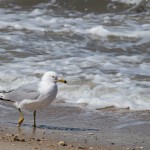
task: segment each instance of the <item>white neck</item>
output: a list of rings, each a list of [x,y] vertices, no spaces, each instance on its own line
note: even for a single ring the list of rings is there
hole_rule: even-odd
[[[52,82],[47,82],[42,80],[39,84],[39,86],[38,90],[42,96],[43,95],[50,93],[49,92],[49,91],[53,91],[55,87],[56,89],[57,87],[56,83]]]

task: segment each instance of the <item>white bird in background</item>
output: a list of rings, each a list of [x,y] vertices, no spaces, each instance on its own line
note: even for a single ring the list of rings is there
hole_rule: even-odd
[[[41,109],[47,107],[55,98],[57,94],[58,89],[57,86],[57,82],[60,82],[67,83],[66,80],[60,79],[59,80],[57,73],[55,72],[49,71],[45,73],[44,74],[40,82],[38,85],[32,83],[32,84],[23,85],[17,89],[7,92],[3,92],[1,96],[0,95],[0,100],[13,102],[14,105],[18,108],[20,115],[20,117],[18,121],[18,126],[20,126],[24,120],[24,116],[21,110],[22,109],[33,110],[34,120],[33,128],[34,127],[36,127],[36,111],[37,109]]]

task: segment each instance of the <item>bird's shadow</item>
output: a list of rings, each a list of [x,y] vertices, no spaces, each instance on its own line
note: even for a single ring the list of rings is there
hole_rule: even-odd
[[[36,128],[33,127],[32,125],[28,124],[22,124],[21,127],[18,128],[25,127],[30,127],[31,128],[32,126],[33,129],[46,129],[51,130],[66,131],[100,131],[98,129],[90,128],[82,128],[76,127],[78,128],[72,127],[65,127],[59,126],[45,125],[40,125],[36,126]],[[12,122],[8,122],[8,123],[13,124],[17,126],[17,123]]]
[[[43,129],[57,130],[64,131],[98,131],[98,129],[88,128],[82,128],[68,127],[57,126],[43,125],[39,125],[38,128]]]

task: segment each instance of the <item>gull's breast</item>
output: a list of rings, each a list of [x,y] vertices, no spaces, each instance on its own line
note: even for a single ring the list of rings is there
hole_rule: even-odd
[[[52,102],[56,97],[58,89],[57,91],[57,85],[52,87],[51,87],[48,89],[41,93],[40,92],[40,96],[35,100],[31,100],[27,99],[23,100],[20,104],[19,103],[17,107],[20,108],[29,109],[33,110],[40,109],[47,107],[51,102],[52,104]]]

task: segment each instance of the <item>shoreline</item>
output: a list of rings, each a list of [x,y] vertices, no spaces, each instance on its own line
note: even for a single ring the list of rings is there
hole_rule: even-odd
[[[17,123],[18,116],[17,112],[12,109],[7,110],[6,116],[1,116],[0,131],[0,143],[3,150],[16,149],[14,150],[36,149],[53,150],[51,149],[62,150],[70,149],[73,150],[81,149],[108,150],[117,150],[130,149],[141,150],[139,149],[149,150],[150,145],[149,140],[150,142],[150,111],[131,111],[126,109],[122,110],[118,110],[110,108],[95,111],[85,110],[81,108],[76,107],[64,106],[52,105],[46,110],[38,112],[37,119],[37,128],[33,130],[32,123],[33,119],[31,116],[31,112],[24,115],[26,120],[20,128],[16,127]],[[62,141],[65,143],[58,143]],[[12,112],[11,117],[9,114]]]

